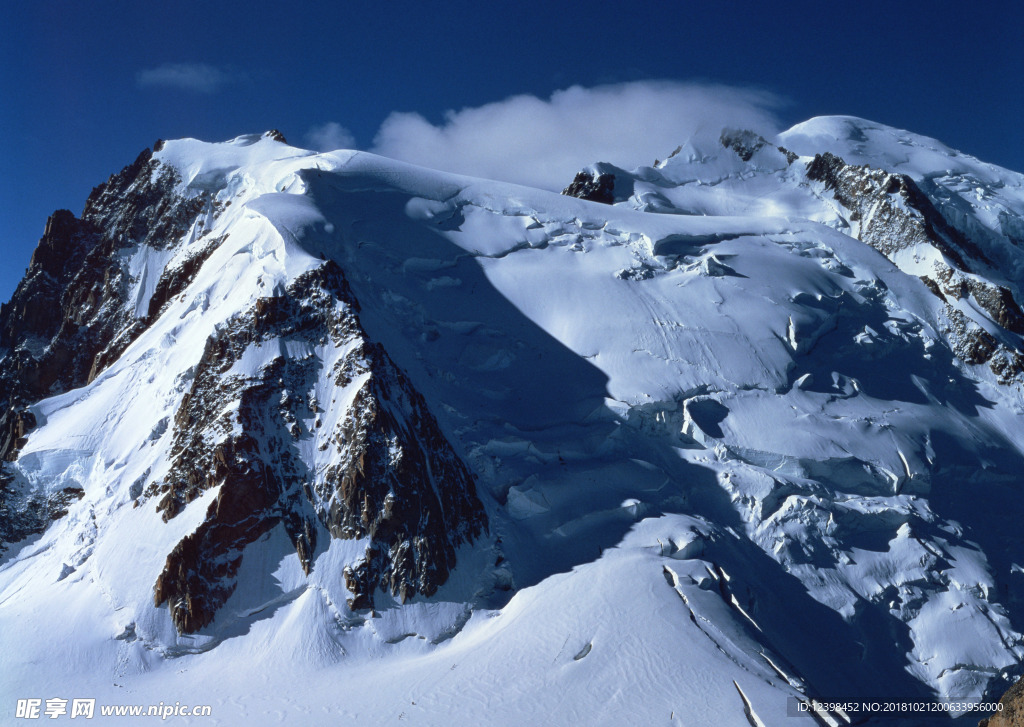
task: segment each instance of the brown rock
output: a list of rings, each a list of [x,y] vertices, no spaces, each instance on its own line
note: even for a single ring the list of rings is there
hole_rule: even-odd
[[[1001,709],[988,718],[979,721],[979,727],[1024,727],[1024,680],[1018,680],[1003,696],[999,702]]]
[[[454,567],[456,546],[474,539],[487,525],[470,473],[444,437],[423,398],[381,347],[368,341],[356,314],[358,308],[338,266],[332,261],[296,279],[284,294],[260,299],[209,338],[190,387],[174,417],[173,461],[158,508],[165,521],[175,517],[206,489],[221,488],[199,528],[175,547],[153,589],[156,604],[168,603],[176,627],[185,634],[205,627],[231,594],[244,548],[281,523],[308,573],[313,566],[317,529],[339,539],[368,538],[364,557],[334,576],[345,581],[352,609],[372,608],[378,588],[402,600],[434,593]],[[347,352],[332,371],[316,356],[297,360],[281,355],[247,376],[226,375],[251,344],[284,338],[334,346]],[[325,379],[345,388],[361,380],[333,431],[307,431],[305,426],[323,411],[307,394],[316,379]],[[330,466],[312,473],[297,452],[298,443],[308,436],[318,441],[317,450],[330,452]]]

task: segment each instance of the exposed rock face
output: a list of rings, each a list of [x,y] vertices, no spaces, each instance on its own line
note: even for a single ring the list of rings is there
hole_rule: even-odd
[[[590,173],[582,171],[577,173],[573,181],[563,190],[562,194],[605,204],[614,204],[614,193],[615,175],[606,173]]]
[[[961,360],[973,365],[987,364],[1003,384],[1018,379],[1024,371],[1024,359],[1020,336],[1024,333],[1024,313],[1009,288],[991,283],[975,274],[991,263],[982,250],[947,221],[911,177],[864,166],[849,165],[831,153],[816,155],[807,167],[807,178],[821,183],[849,213],[850,222],[859,226],[859,237],[895,262],[902,251],[921,245],[931,245],[941,254],[941,259],[934,262],[934,274],[921,278],[933,293],[945,301],[952,350]],[[970,298],[997,325],[1008,333],[999,340],[953,306],[957,300]]]
[[[1024,680],[1018,680],[1003,696],[999,702],[1001,709],[990,717],[979,722],[979,727],[1024,727]]]
[[[170,192],[179,181],[174,170],[155,162],[147,149],[130,165],[91,192],[80,220],[65,209],[52,214],[25,276],[10,302],[0,307],[0,350],[7,354],[0,372],[7,411],[46,396],[79,387],[103,369],[96,357],[109,361],[116,357],[110,348],[121,350],[146,327],[125,306],[131,281],[123,251],[141,245],[162,249],[177,242],[209,201],[202,197],[183,198]],[[4,450],[0,455],[8,459],[12,450]]]
[[[965,282],[969,293],[986,312],[1002,327],[1014,333],[1024,335],[1024,314],[1009,289],[972,278],[967,278]]]
[[[910,177],[864,166],[847,165],[841,158],[827,152],[817,155],[807,166],[807,179],[821,181],[834,195],[836,200],[850,211],[850,220],[860,223],[860,237],[891,259],[899,251],[921,243],[933,245],[956,267],[966,272],[972,271],[966,259],[989,262],[983,252],[960,232],[950,225]]]
[[[415,594],[432,595],[455,564],[455,547],[476,537],[487,525],[471,476],[444,437],[422,398],[380,347],[368,341],[357,319],[358,307],[337,264],[330,262],[297,278],[282,296],[263,299],[208,340],[192,385],[174,418],[174,464],[166,482],[150,486],[149,496],[161,495],[157,506],[165,520],[175,517],[182,507],[210,488],[220,488],[200,527],[176,546],[155,586],[155,604],[169,602],[174,622],[181,632],[193,632],[206,625],[231,594],[244,548],[279,523],[284,525],[308,573],[317,545],[317,531],[325,528],[332,538],[366,539],[365,557],[342,574],[351,593],[351,608],[371,608],[377,587],[405,600]],[[232,375],[231,370],[244,354],[283,344],[305,344],[315,353],[301,359],[281,353],[267,361],[255,375]],[[323,465],[312,472],[298,451],[313,444]]]
[[[755,153],[769,144],[765,138],[753,131],[736,129],[724,129],[721,134],[719,140],[723,147],[735,151],[742,161],[746,162],[751,160]],[[779,145],[776,149],[786,157],[788,164],[792,164],[798,158],[796,154]]]
[[[232,592],[244,548],[282,523],[308,573],[320,536],[366,540],[365,557],[340,574],[352,592],[352,608],[371,608],[378,587],[404,600],[416,594],[432,595],[455,565],[455,549],[486,529],[486,519],[468,471],[444,438],[423,399],[380,347],[368,341],[357,319],[358,306],[336,264],[330,263],[297,278],[284,294],[260,300],[211,336],[175,419],[171,470],[165,481],[152,483],[140,499],[155,497],[165,522],[206,490],[219,488],[202,524],[174,547],[155,586],[156,605],[169,603],[174,624],[182,632],[193,632],[207,625]],[[224,238],[210,239],[162,271],[144,310],[137,313],[130,257],[141,245],[160,251],[182,243],[191,228],[199,235],[220,209],[210,192],[180,194],[181,178],[146,150],[135,162],[92,191],[80,219],[64,209],[51,217],[25,277],[11,301],[0,310],[0,460],[14,461],[36,421],[29,407],[40,399],[86,385],[119,356],[193,280]],[[0,469],[0,546],[42,530],[85,493],[73,487],[44,496],[21,481],[14,470]],[[281,351],[255,373],[237,374],[231,370],[245,352],[288,339],[320,353],[297,358]],[[318,462],[315,473],[299,450],[312,444]],[[283,142],[278,131],[265,134]]]
[[[206,196],[183,197],[172,192],[180,180],[174,170],[154,160],[148,148],[130,165],[92,190],[80,219],[65,209],[51,215],[25,275],[9,303],[0,308],[0,461],[13,461],[35,422],[27,407],[39,399],[83,386],[107,366],[146,328],[147,320],[136,319],[127,301],[133,284],[126,252],[141,245],[162,249],[176,243],[211,202]],[[0,546],[42,529],[51,518],[66,511],[66,497],[57,502],[21,501],[14,476],[0,467],[0,511],[36,513],[38,517],[0,517]]]
[[[749,161],[756,152],[768,144],[767,140],[754,132],[748,130],[724,129],[719,140],[725,148],[734,150],[743,161]]]
[[[224,235],[211,241],[202,247],[197,249],[176,266],[167,268],[163,273],[157,283],[149,301],[147,315],[145,319],[146,323],[152,322],[168,302],[183,291],[193,280],[201,267],[215,250],[223,243],[228,235]]]
[[[993,336],[974,324],[961,312],[948,305],[944,309],[950,324],[950,339],[953,351],[956,356],[967,363],[974,365],[982,364],[988,362],[999,348],[998,342]]]

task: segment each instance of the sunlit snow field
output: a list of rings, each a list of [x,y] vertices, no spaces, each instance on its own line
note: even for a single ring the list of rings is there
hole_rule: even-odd
[[[807,121],[777,138],[799,161],[768,145],[746,162],[721,145],[685,147],[664,162],[631,173],[632,193],[613,207],[524,187],[431,171],[360,152],[314,154],[256,135],[221,144],[172,141],[154,156],[182,174],[182,195],[211,190],[227,207],[167,252],[131,248],[136,311],[145,311],[160,273],[199,245],[227,234],[190,285],[112,366],[85,387],[35,404],[38,425],[14,466],[26,487],[83,487],[86,496],[43,534],[11,548],[0,560],[0,692],[11,698],[91,697],[101,704],[210,704],[213,716],[177,721],[196,725],[275,724],[817,724],[796,702],[978,702],[998,699],[1024,658],[1024,563],[1017,497],[1024,454],[1022,390],[952,356],[942,303],[917,276],[935,253],[921,248],[893,263],[861,241],[826,193],[800,176],[804,163],[824,151],[932,183],[935,197],[952,199],[988,249],[1003,244],[1001,221],[1024,214],[1023,178],[904,131],[839,117]],[[381,593],[374,611],[352,611],[340,573],[365,544],[323,537],[308,577],[280,526],[245,551],[239,586],[211,624],[193,636],[177,634],[165,606],[153,606],[153,586],[171,547],[196,527],[217,491],[211,488],[167,523],[132,486],[160,478],[168,466],[169,427],[208,336],[228,319],[329,258],[339,262],[361,306],[361,324],[408,375],[473,473],[491,525],[487,537],[459,551],[455,573],[435,596],[402,604]],[[272,356],[339,356],[283,339],[268,348],[253,347],[236,365],[239,373],[256,371]],[[1011,248],[992,274],[1020,282],[1024,255]],[[311,438],[302,456],[317,461]]]

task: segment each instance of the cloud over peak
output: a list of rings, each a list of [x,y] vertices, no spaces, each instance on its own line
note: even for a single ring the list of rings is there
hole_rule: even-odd
[[[576,86],[554,92],[548,100],[524,94],[474,108],[446,112],[443,123],[435,125],[417,113],[392,113],[380,126],[372,152],[438,169],[558,190],[567,184],[581,167],[602,160],[629,169],[665,157],[680,144],[710,136],[716,139],[724,127],[749,128],[767,136],[779,131],[774,109],[781,105],[780,98],[764,91],[713,85],[664,81],[643,81],[587,88]]]
[[[312,128],[305,135],[305,140],[311,149],[323,152],[341,149],[351,149],[356,147],[355,139],[351,132],[340,124],[332,121]]]

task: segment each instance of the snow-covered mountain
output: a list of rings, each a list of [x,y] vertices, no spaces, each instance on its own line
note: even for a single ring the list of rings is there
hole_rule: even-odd
[[[0,634],[0,684],[12,719],[17,699],[95,697],[99,704],[211,704],[193,724],[384,724],[842,724],[851,721],[945,722],[947,714],[859,710],[861,702],[971,705],[995,701],[1024,669],[1024,545],[1019,500],[1024,474],[1024,178],[917,135],[846,116],[807,120],[770,141],[748,131],[724,130],[719,143],[685,144],[663,161],[630,172],[601,163],[580,172],[563,194],[427,170],[357,151],[318,154],[289,146],[276,131],[213,145],[189,139],[160,143],[93,191],[80,218],[62,210],[51,216],[25,278],[0,315]],[[800,709],[812,702],[849,705],[814,715]]]

